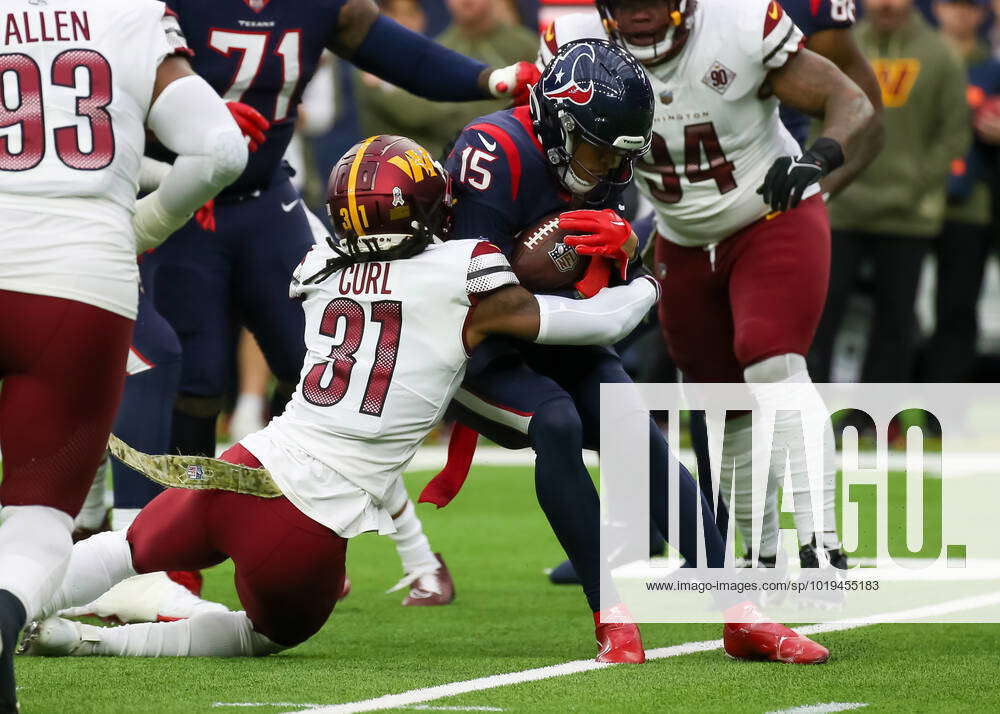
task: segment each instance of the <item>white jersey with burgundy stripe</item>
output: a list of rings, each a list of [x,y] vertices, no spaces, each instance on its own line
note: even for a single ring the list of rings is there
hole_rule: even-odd
[[[74,299],[132,318],[136,317],[137,283],[134,234],[131,224],[146,136],[145,127],[158,66],[166,56],[186,49],[176,21],[163,3],[152,0],[47,0],[43,2],[6,3],[0,14],[0,27],[5,40],[0,69],[3,75],[0,132],[0,289]]]
[[[658,232],[666,239],[685,246],[702,246],[716,243],[768,214],[769,210],[756,191],[775,159],[785,155],[799,155],[801,149],[779,120],[777,98],[759,96],[768,73],[783,66],[799,49],[804,37],[778,3],[771,0],[697,0],[690,35],[678,57],[647,69],[656,99],[651,151],[635,164],[637,187],[655,206]],[[551,56],[554,48],[576,39],[607,36],[597,12],[564,15],[542,33],[540,62]],[[806,197],[820,190],[815,186],[806,191]]]
[[[306,318],[305,339],[307,352],[297,389],[285,412],[261,431],[241,441],[267,467],[286,496],[308,516],[347,537],[368,530],[392,530],[385,508],[398,488],[398,479],[425,437],[440,420],[464,376],[468,355],[464,341],[465,325],[479,295],[518,282],[501,250],[486,241],[458,240],[432,245],[414,257],[384,262],[360,263],[310,283],[336,254],[325,244],[315,245],[295,273],[290,294],[302,300]]]

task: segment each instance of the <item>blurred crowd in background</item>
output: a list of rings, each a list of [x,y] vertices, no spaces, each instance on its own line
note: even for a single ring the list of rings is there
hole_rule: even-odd
[[[882,88],[887,142],[883,152],[852,186],[830,201],[833,247],[829,300],[809,361],[814,381],[927,382],[1000,381],[1000,271],[997,260],[997,188],[1000,184],[1000,44],[1000,0],[858,0],[855,39],[872,64]],[[502,103],[442,104],[422,100],[330,56],[305,92],[297,138],[287,155],[310,207],[323,217],[325,178],[344,150],[367,135],[386,133],[408,135],[439,157],[465,123],[503,107]],[[536,59],[539,29],[561,12],[597,11],[584,0],[382,0],[383,11],[407,27],[434,37],[446,46],[495,66]],[[641,380],[670,382],[676,377],[655,331],[634,343],[627,358]],[[261,391],[267,382],[264,360],[254,365],[251,344],[245,350],[240,391]]]

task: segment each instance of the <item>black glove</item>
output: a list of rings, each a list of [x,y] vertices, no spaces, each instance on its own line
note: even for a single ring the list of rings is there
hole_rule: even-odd
[[[843,164],[844,159],[843,151],[838,142],[822,136],[801,156],[797,158],[787,156],[777,159],[769,170],[762,185],[757,189],[757,193],[762,195],[764,202],[777,212],[795,208],[799,203],[806,188],[815,183]]]

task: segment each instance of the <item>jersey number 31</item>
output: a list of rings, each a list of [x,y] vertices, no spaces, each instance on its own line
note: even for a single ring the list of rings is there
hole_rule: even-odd
[[[313,405],[323,407],[337,405],[347,393],[353,369],[357,361],[355,355],[361,347],[367,322],[364,309],[359,303],[348,298],[334,298],[326,307],[320,324],[319,333],[327,337],[336,338],[340,322],[344,319],[343,340],[331,349],[328,361],[315,363],[304,378],[302,390],[304,398]],[[383,300],[371,303],[372,321],[381,325],[374,358],[359,412],[371,416],[381,416],[396,363],[402,326],[402,305],[400,301]],[[326,386],[321,385],[330,365],[332,374]]]

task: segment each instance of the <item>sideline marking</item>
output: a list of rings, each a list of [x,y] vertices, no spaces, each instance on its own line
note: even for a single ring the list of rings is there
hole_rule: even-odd
[[[866,703],[853,703],[831,702],[821,704],[800,706],[771,712],[767,714],[822,714],[859,709],[869,705]]]
[[[618,666],[614,664],[598,663],[592,660],[577,660],[559,664],[416,689],[367,699],[328,706],[312,710],[318,714],[350,714],[411,706],[411,705],[466,693]],[[938,604],[850,620],[795,628],[798,633],[808,635],[848,630],[872,625],[901,622],[991,606],[1000,603],[1000,592],[958,599]],[[719,649],[723,646],[721,639],[688,643],[645,651],[647,660],[660,659]]]

